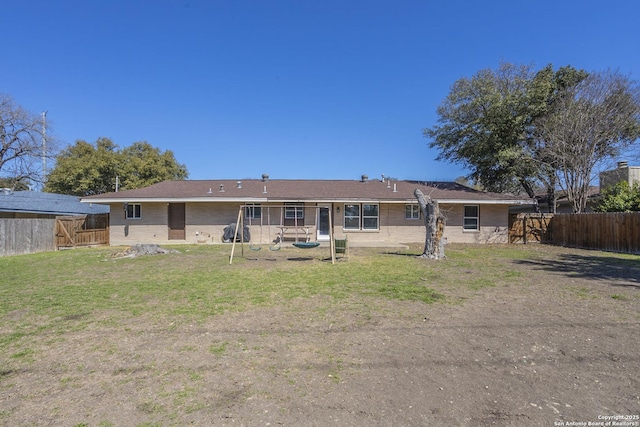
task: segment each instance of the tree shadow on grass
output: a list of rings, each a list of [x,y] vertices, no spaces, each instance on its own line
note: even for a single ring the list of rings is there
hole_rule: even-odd
[[[640,261],[636,260],[627,260],[609,256],[603,256],[572,254],[562,254],[554,259],[541,259],[519,260],[513,262],[536,269],[563,274],[570,277],[575,277],[594,280],[595,281],[609,281],[612,286],[626,287],[640,289]]]

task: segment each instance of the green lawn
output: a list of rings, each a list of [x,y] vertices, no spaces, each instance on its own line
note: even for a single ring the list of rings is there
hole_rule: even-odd
[[[441,304],[463,304],[476,296],[498,293],[507,297],[540,283],[552,283],[578,299],[598,298],[624,305],[634,304],[640,268],[640,256],[572,250],[541,245],[447,245],[447,260],[436,261],[419,258],[420,246],[398,252],[381,249],[352,248],[349,259],[331,263],[326,248],[304,250],[283,247],[279,252],[245,250],[245,258],[238,254],[230,266],[228,245],[174,246],[174,253],[126,258],[113,257],[123,248],[92,248],[0,258],[0,395],[12,396],[0,410],[0,424],[30,416],[32,408],[54,420],[79,420],[69,425],[117,425],[118,414],[102,411],[101,406],[135,404],[136,425],[183,425],[191,413],[202,411],[201,418],[217,413],[215,402],[227,409],[250,398],[286,399],[310,392],[317,385],[328,387],[321,379],[331,378],[329,386],[342,387],[341,377],[361,365],[345,356],[362,357],[357,347],[367,340],[350,339],[355,330],[382,346],[386,338],[375,331],[386,324],[422,324],[429,312],[425,307],[446,308]],[[84,401],[88,409],[78,415],[72,399]],[[349,339],[337,334],[333,342],[329,331],[347,332]],[[237,319],[247,319],[240,330],[233,329]],[[285,364],[271,360],[275,356],[284,357]],[[378,354],[379,349],[371,348],[368,355]],[[252,386],[238,386],[246,380]]]
[[[482,247],[450,247],[447,261],[431,261],[411,256],[420,252],[391,254],[365,250],[333,265],[321,259],[325,253],[303,252],[315,258],[304,261],[288,261],[284,258],[275,262],[260,259],[268,254],[250,253],[258,262],[238,257],[229,265],[229,246],[177,246],[178,253],[114,259],[117,248],[82,249],[0,258],[0,317],[11,332],[0,335],[0,347],[25,336],[64,327],[60,321],[77,320],[74,327],[83,327],[93,322],[128,316],[179,317],[187,322],[226,312],[247,310],[252,307],[284,304],[295,299],[320,295],[335,301],[346,299],[400,299],[431,303],[445,298],[430,284],[458,286],[462,276],[465,286],[480,287],[512,282],[521,274],[506,261],[529,255],[526,250],[513,247],[493,247],[490,252]]]
[[[70,328],[81,329],[93,324],[115,322],[119,319],[141,316],[187,322],[193,322],[230,311],[244,311],[256,307],[274,306],[320,295],[332,305],[341,301],[365,301],[372,306],[377,301],[394,299],[432,303],[453,302],[445,295],[458,288],[469,290],[518,283],[524,272],[518,261],[544,257],[549,250],[543,246],[490,245],[448,245],[447,260],[433,261],[416,257],[421,248],[412,248],[413,252],[388,253],[363,249],[355,250],[348,261],[343,260],[335,264],[322,259],[325,253],[285,249],[280,252],[278,261],[266,261],[267,253],[248,253],[246,259],[236,255],[233,265],[229,265],[229,245],[200,245],[196,246],[176,246],[177,253],[141,256],[134,258],[114,258],[119,248],[92,248],[0,258],[0,319],[4,326],[0,335],[0,353],[5,354],[6,346],[21,340],[37,338],[40,334],[61,333]],[[633,256],[618,255],[619,262],[632,262]],[[311,258],[293,261],[287,259],[288,252],[294,260],[302,254]]]

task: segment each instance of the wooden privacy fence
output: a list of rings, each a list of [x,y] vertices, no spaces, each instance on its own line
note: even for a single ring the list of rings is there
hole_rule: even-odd
[[[56,241],[56,249],[81,246],[100,245],[109,245],[109,214],[96,214],[92,215],[74,216],[56,217],[55,237]]]
[[[640,212],[632,212],[630,213],[596,213],[574,214],[556,214],[551,221],[551,243],[555,245],[620,252],[629,253],[640,253]]]
[[[29,253],[51,251],[55,250],[54,239],[55,219],[15,218],[2,218],[0,221],[0,256],[20,255]]]
[[[109,245],[109,214],[97,214],[93,215],[69,216],[53,218],[0,218],[0,256],[18,255],[39,252],[52,251],[62,248],[70,248],[79,246],[102,245]]]

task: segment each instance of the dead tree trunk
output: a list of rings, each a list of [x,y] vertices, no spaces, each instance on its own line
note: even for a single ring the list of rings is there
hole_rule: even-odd
[[[432,259],[446,259],[444,251],[444,241],[443,236],[446,223],[446,218],[442,213],[439,208],[438,202],[429,196],[425,196],[419,189],[415,189],[414,195],[418,201],[425,221],[426,231],[425,247],[421,257]]]

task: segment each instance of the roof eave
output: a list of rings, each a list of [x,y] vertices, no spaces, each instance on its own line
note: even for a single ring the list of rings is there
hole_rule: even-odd
[[[495,199],[486,200],[462,199],[440,199],[439,202],[441,203],[456,204],[478,204],[501,205],[534,205],[535,201],[531,200],[519,199],[509,199],[505,200]]]
[[[396,199],[354,198],[313,199],[305,198],[279,198],[257,197],[244,197],[240,198],[234,197],[187,197],[183,198],[151,197],[150,198],[130,197],[114,198],[94,199],[80,199],[82,203],[108,204],[115,203],[190,203],[213,202],[219,203],[223,202],[230,203],[293,203],[297,202],[330,203],[347,203],[351,202],[356,203],[382,203],[397,204],[416,203],[415,198]],[[499,200],[501,199],[453,199],[439,198],[438,202],[444,204],[474,204],[497,205],[533,205],[536,203],[531,200],[515,199]]]
[[[176,203],[199,202],[266,202],[267,198],[242,197],[244,198],[228,197],[187,197],[181,198],[159,197],[112,197],[114,198],[94,199],[81,199],[80,202],[85,203],[105,204],[118,203],[140,203],[144,202],[153,203]]]

